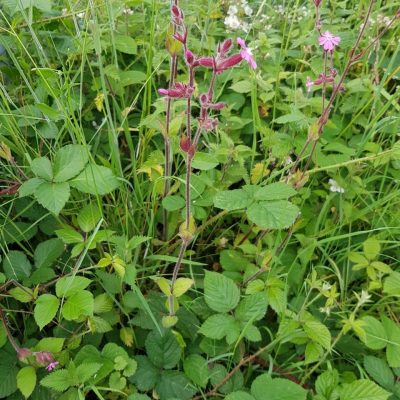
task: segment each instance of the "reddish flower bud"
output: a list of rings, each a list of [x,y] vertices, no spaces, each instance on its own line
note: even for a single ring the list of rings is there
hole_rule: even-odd
[[[161,95],[167,96],[171,98],[190,98],[194,90],[194,88],[188,85],[178,82],[176,83],[175,83],[174,87],[169,89],[158,89],[158,93]]]
[[[194,57],[193,53],[189,50],[186,50],[185,53],[185,59],[188,65],[192,65],[194,61]]]
[[[36,362],[41,364],[45,364],[54,363],[55,361],[55,360],[52,353],[47,351],[42,351],[34,353],[35,355]]]
[[[228,53],[232,46],[232,40],[230,39],[226,39],[222,44],[220,48],[220,53],[224,54]]]
[[[173,17],[177,18],[181,18],[183,14],[181,9],[178,6],[174,5],[171,8],[171,12],[173,16]]]
[[[205,105],[209,103],[209,99],[208,94],[204,93],[202,93],[199,97],[199,98],[201,105]]]
[[[198,59],[198,61],[199,65],[209,68],[213,68],[214,63],[212,57],[202,57]]]
[[[191,148],[191,143],[190,139],[186,136],[182,136],[180,140],[180,147],[182,151],[186,153],[189,152],[190,146]]]
[[[241,54],[235,54],[217,64],[217,70],[220,72],[233,67],[241,62],[243,58],[242,58]]]
[[[189,156],[192,158],[193,158],[196,152],[196,149],[193,143],[189,148],[188,151]]]
[[[22,360],[30,356],[32,353],[29,349],[25,348],[19,348],[17,351],[17,355],[18,359]]]
[[[314,0],[314,3],[316,7],[319,7],[322,2],[322,0]]]
[[[209,107],[210,108],[216,110],[220,110],[222,109],[227,105],[223,102],[217,102],[219,103],[210,104]]]

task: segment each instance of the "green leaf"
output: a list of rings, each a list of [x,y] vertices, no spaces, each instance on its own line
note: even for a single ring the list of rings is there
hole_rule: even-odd
[[[370,237],[363,243],[363,247],[364,253],[368,260],[373,260],[377,258],[380,252],[381,248],[379,241],[374,237]]]
[[[227,397],[226,395],[225,400],[255,400],[253,396],[252,396],[246,392],[240,391],[230,393]]]
[[[31,164],[31,169],[34,174],[38,177],[48,181],[51,181],[53,178],[53,173],[52,166],[50,160],[46,157],[41,157],[33,160]]]
[[[324,347],[325,349],[329,350],[331,346],[331,335],[329,329],[325,325],[318,321],[314,320],[307,320],[304,325],[304,330],[307,335],[310,339]]]
[[[163,207],[168,211],[175,211],[181,209],[185,207],[185,201],[181,196],[177,195],[170,195],[163,198],[162,203]]]
[[[286,200],[291,197],[297,194],[296,190],[287,184],[281,182],[277,182],[263,187],[259,187],[256,191],[254,195],[254,199],[258,201]]]
[[[245,322],[252,321],[252,322],[257,321],[263,318],[266,312],[267,308],[267,301],[266,297],[264,293],[256,293],[245,297],[239,304],[235,311],[235,318],[241,321]]]
[[[173,294],[176,298],[181,296],[189,290],[194,283],[195,282],[191,279],[187,278],[178,278],[175,283],[173,289],[172,287]]]
[[[0,398],[9,398],[9,396],[17,390],[17,381],[16,377],[18,370],[15,365],[16,358],[5,351],[0,351]]]
[[[115,42],[115,46],[117,50],[123,53],[135,55],[137,52],[137,45],[135,41],[132,37],[125,35],[116,35],[114,38]]]
[[[49,338],[44,338],[39,341],[39,343],[37,343],[35,347],[35,351],[48,351],[54,353],[58,353],[62,350],[65,340],[66,339],[62,338],[48,337]]]
[[[279,314],[283,313],[285,311],[287,303],[286,294],[284,290],[277,286],[267,286],[266,289],[266,296],[270,306],[275,311]]]
[[[145,342],[146,351],[149,358],[154,365],[160,368],[170,369],[177,365],[180,359],[181,355],[181,348],[174,334],[169,330],[165,330],[161,333],[157,330],[152,330],[148,335]]]
[[[120,77],[120,83],[122,87],[128,86],[134,84],[144,83],[147,79],[147,74],[141,71],[136,71],[132,70],[130,71],[121,71],[119,75]]]
[[[321,345],[316,342],[310,342],[306,344],[305,355],[305,364],[314,363],[312,362],[317,362],[321,356],[323,352],[323,349]]]
[[[385,278],[383,287],[383,291],[389,295],[396,296],[400,296],[400,273],[398,272],[392,272],[389,276]]]
[[[34,195],[35,192],[38,186],[42,183],[43,183],[43,179],[35,177],[30,179],[26,181],[20,186],[18,191],[19,195],[19,197],[23,197],[27,196]]]
[[[393,368],[400,368],[400,327],[394,322],[384,315],[380,318],[382,319],[382,323],[386,333],[388,342],[387,343],[386,352],[386,356],[389,366]]]
[[[197,354],[192,354],[185,358],[183,365],[184,371],[187,377],[193,381],[197,385],[203,388],[205,388],[209,379],[209,370],[207,360],[201,356]]]
[[[5,274],[8,279],[14,279],[20,281],[30,276],[31,272],[31,265],[28,259],[24,253],[20,251],[12,250],[7,253],[4,257],[3,263],[3,270]]]
[[[214,206],[223,210],[232,211],[246,208],[250,204],[252,200],[247,192],[241,189],[236,189],[234,190],[222,191],[216,194],[214,198]]]
[[[235,83],[230,87],[232,90],[238,93],[247,93],[251,91],[252,89],[252,85],[251,81],[247,80],[243,80]]]
[[[16,287],[10,290],[9,289],[9,294],[14,298],[19,301],[23,303],[27,303],[32,301],[34,298],[34,294],[32,289],[25,287]]]
[[[381,386],[386,389],[391,391],[395,382],[395,378],[393,373],[386,362],[382,359],[377,357],[371,356],[364,356],[364,366],[369,375]]]
[[[250,206],[247,211],[247,217],[252,222],[263,229],[285,229],[292,225],[295,221],[299,213],[298,207],[288,201],[280,200],[281,201],[259,202]]]
[[[202,152],[196,152],[192,162],[192,166],[194,169],[205,170],[210,170],[215,168],[219,163],[215,156],[211,154]]]
[[[111,297],[106,293],[101,293],[94,298],[94,313],[96,314],[105,313],[111,311],[113,306],[113,301]]]
[[[54,182],[64,182],[74,177],[80,173],[83,169],[87,163],[89,159],[88,154],[88,147],[81,145],[74,144],[70,144],[59,149],[55,155],[54,164]]]
[[[307,391],[300,386],[287,379],[280,379],[282,378],[272,379],[268,374],[264,374],[257,377],[253,382],[251,388],[251,392],[256,400],[305,400],[307,395]]]
[[[77,292],[87,288],[91,284],[91,280],[85,277],[76,275],[74,276],[67,276],[63,277],[57,281],[56,286],[56,293],[57,297],[67,297]]]
[[[36,305],[34,311],[34,318],[36,322],[40,329],[41,329],[46,325],[52,321],[56,314],[60,303],[59,299],[55,296],[50,294],[44,294],[40,296],[36,301]]]
[[[230,311],[237,306],[240,298],[240,292],[234,281],[217,272],[205,271],[204,288],[204,294],[205,300],[208,306],[215,311],[222,313]]]
[[[93,230],[101,218],[102,214],[97,204],[92,203],[85,206],[79,213],[77,219],[78,224],[81,230],[87,233]]]
[[[67,298],[62,308],[62,313],[63,317],[67,320],[74,320],[78,319],[82,316],[93,316],[94,303],[93,296],[91,292],[84,290],[75,292]]]
[[[31,366],[29,366],[22,368],[18,373],[16,379],[17,377],[17,386],[25,398],[28,398],[32,393],[36,385],[37,378],[36,377],[36,372],[35,368]]]
[[[55,232],[58,237],[65,243],[67,244],[82,243],[84,242],[84,239],[82,235],[72,228],[68,226],[66,226],[62,229],[56,230]]]
[[[90,379],[95,373],[99,371],[103,364],[99,363],[89,363],[87,362],[80,365],[76,368],[76,374],[79,383],[84,383]]]
[[[53,238],[40,243],[35,249],[34,258],[36,268],[45,268],[50,267],[63,253],[65,251],[63,242],[59,239]]]
[[[70,181],[71,186],[85,193],[96,195],[104,195],[113,191],[119,186],[119,182],[110,169],[103,166],[99,166],[95,164],[91,164],[89,163],[86,167],[77,177]]]
[[[144,391],[148,391],[154,388],[160,376],[160,373],[158,368],[151,363],[148,357],[139,355],[135,357],[138,364],[138,368],[135,374],[129,379],[136,385],[139,390]]]
[[[228,335],[232,338],[234,337],[236,339],[229,341],[232,342],[238,338],[240,334],[240,326],[231,315],[225,314],[215,314],[206,319],[206,320],[202,325],[199,330],[199,332],[209,338],[219,340],[223,338]]]
[[[190,382],[183,373],[176,371],[163,371],[159,380],[156,385],[156,391],[160,396],[160,400],[171,400],[175,399],[184,400],[188,400],[192,398],[197,391],[191,386]]]
[[[373,317],[369,316],[365,316],[360,319],[364,323],[362,327],[365,332],[365,339],[364,341],[367,347],[371,349],[376,350],[382,349],[386,346],[388,338],[387,334],[382,323]]]
[[[57,121],[61,118],[60,114],[57,110],[50,106],[44,103],[36,103],[35,106],[38,110],[40,110],[43,114],[49,118],[54,121]]]
[[[349,384],[345,385],[340,394],[340,400],[387,400],[391,394],[386,391],[371,381],[366,379],[361,379],[353,382]]]
[[[40,385],[47,387],[59,392],[63,392],[73,385],[69,372],[65,369],[61,369],[51,373],[41,380]]]
[[[318,394],[323,397],[324,400],[326,399],[330,400],[337,399],[338,395],[337,391],[339,382],[339,375],[336,369],[331,369],[333,370],[328,370],[319,375],[316,381],[315,387]]]
[[[65,205],[70,195],[70,188],[68,183],[57,183],[43,182],[36,188],[35,193],[35,198],[43,207],[57,215],[58,215]]]

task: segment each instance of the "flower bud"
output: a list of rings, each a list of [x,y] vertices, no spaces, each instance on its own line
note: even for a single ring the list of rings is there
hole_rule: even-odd
[[[29,349],[25,348],[19,348],[17,351],[17,356],[19,360],[21,360],[25,359],[31,355],[32,353]]]
[[[202,93],[199,97],[199,98],[201,105],[205,105],[209,103],[209,98],[207,94],[206,93]]]
[[[204,66],[202,67],[212,68],[214,64],[213,59],[210,57],[202,57],[198,59],[198,61],[199,65]]]
[[[220,48],[220,53],[224,54],[228,52],[229,52],[230,48],[231,50],[232,44],[232,40],[230,39],[226,39],[222,44]]]
[[[185,59],[188,65],[192,65],[194,61],[194,57],[193,53],[189,50],[186,50],[185,53]]]
[[[322,2],[322,0],[314,0],[314,3],[316,7],[319,7]]]
[[[182,136],[180,140],[180,147],[183,152],[188,153],[191,146],[191,143],[190,139],[186,136]]]
[[[210,104],[210,108],[216,110],[220,110],[222,109],[227,105],[223,102],[217,102],[219,103],[215,103],[211,105]]]
[[[219,63],[218,62],[217,68],[219,72],[220,72],[233,67],[238,64],[242,61],[242,57],[241,54],[236,54],[234,55]]]

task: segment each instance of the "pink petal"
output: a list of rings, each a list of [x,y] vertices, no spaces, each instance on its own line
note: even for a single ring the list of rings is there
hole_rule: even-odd
[[[238,37],[237,40],[237,44],[239,44],[242,49],[245,49],[246,47],[245,41],[242,38]]]

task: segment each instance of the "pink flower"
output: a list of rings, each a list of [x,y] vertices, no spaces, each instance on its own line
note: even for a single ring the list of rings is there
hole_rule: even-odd
[[[319,38],[319,44],[323,47],[325,51],[330,51],[332,52],[334,50],[335,46],[339,45],[341,38],[338,36],[333,36],[333,34],[328,31],[325,31]]]
[[[159,94],[162,95],[167,96],[171,98],[190,98],[194,90],[194,88],[189,86],[189,85],[178,82],[176,82],[173,88],[169,89],[164,89],[162,88],[158,89]]]
[[[241,48],[240,54],[242,58],[243,59],[247,61],[252,69],[256,69],[257,68],[257,64],[252,55],[252,53],[251,49],[247,47],[244,40],[239,37],[238,39],[237,37],[237,42]]]
[[[48,371],[52,371],[59,363],[60,362],[55,361],[50,363],[46,366],[46,370]]]
[[[306,81],[307,93],[310,93],[311,91],[311,89],[314,83],[310,77],[308,76],[307,75]]]

